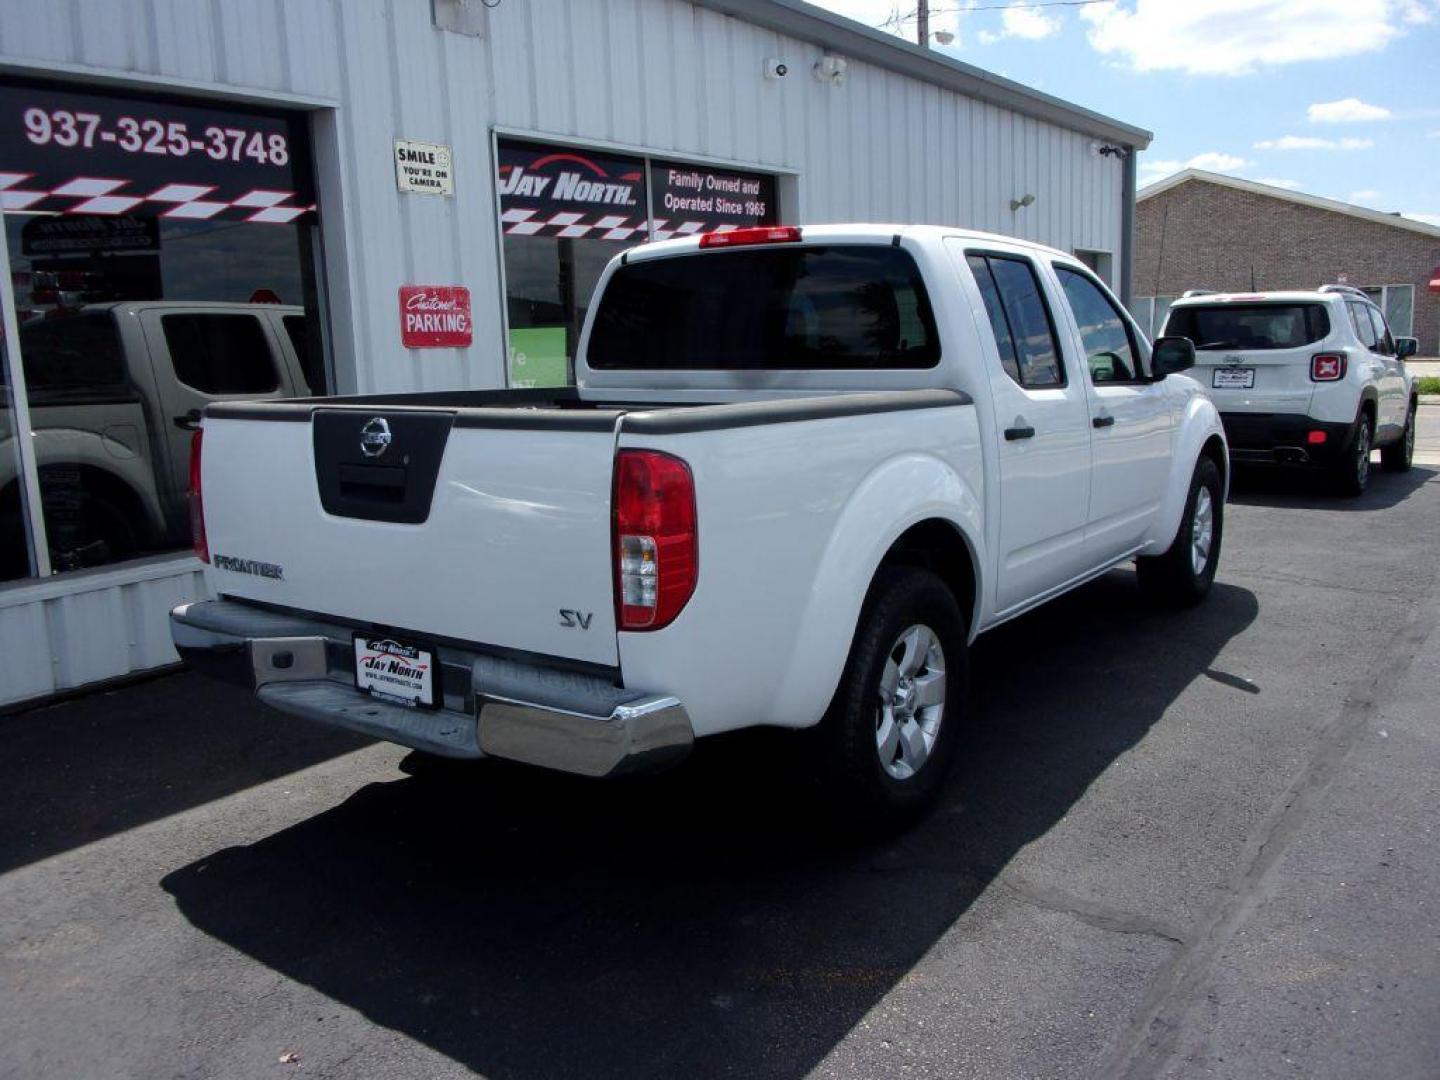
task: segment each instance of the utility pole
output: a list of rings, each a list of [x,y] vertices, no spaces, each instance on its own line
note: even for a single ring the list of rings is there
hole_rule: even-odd
[[[924,48],[929,48],[930,33],[929,28],[929,0],[918,0],[917,9],[917,31],[918,43]]]

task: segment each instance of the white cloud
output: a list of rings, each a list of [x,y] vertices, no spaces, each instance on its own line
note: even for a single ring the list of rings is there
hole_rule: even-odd
[[[1255,182],[1289,190],[1300,190],[1301,184],[1294,180],[1286,178],[1268,177],[1256,177]]]
[[[1175,0],[1117,0],[1080,9],[1082,18],[1090,24],[1089,41],[1098,52],[1119,57],[1138,71],[1177,70],[1192,74],[1235,75],[1302,61],[1330,59],[1377,51],[1405,32],[1404,26],[1428,20],[1437,0],[1209,0],[1205,3],[1182,3]]]
[[[1372,202],[1378,198],[1381,194],[1377,189],[1366,189],[1353,190],[1349,196],[1350,201],[1357,202]]]
[[[1351,97],[1329,102],[1311,104],[1307,110],[1307,119],[1313,123],[1348,123],[1386,120],[1392,116],[1391,111],[1385,107],[1367,103],[1355,97]]]
[[[1009,6],[1002,11],[1001,18],[1004,36],[1016,37],[1028,40],[1039,40],[1052,36],[1060,30],[1059,18],[1032,7]]]
[[[1286,135],[1278,139],[1260,141],[1253,144],[1255,149],[1262,150],[1294,151],[1301,150],[1357,150],[1371,148],[1374,144],[1373,139],[1346,137],[1339,140],[1315,137]]]
[[[1149,181],[1157,180],[1187,168],[1193,168],[1215,172],[1232,173],[1249,167],[1252,163],[1244,158],[1222,152],[1212,151],[1199,154],[1185,161],[1172,159],[1160,160],[1142,160],[1139,164],[1139,174]]]

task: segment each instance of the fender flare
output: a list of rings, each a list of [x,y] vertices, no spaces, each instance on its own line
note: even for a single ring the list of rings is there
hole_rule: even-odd
[[[1222,502],[1228,499],[1231,472],[1227,442],[1219,413],[1211,400],[1203,394],[1194,394],[1187,399],[1178,421],[1178,428],[1166,491],[1144,554],[1157,555],[1169,549],[1178,531],[1188,497],[1192,478],[1200,457],[1212,439],[1217,439],[1223,455],[1222,468]]]
[[[164,531],[166,520],[150,463],[145,458],[98,432],[74,428],[43,428],[35,431],[33,441],[37,468],[60,464],[71,465],[103,474],[132,492],[145,513],[147,529]],[[0,440],[0,459],[6,463],[0,475],[0,489],[18,479],[14,463],[16,455],[10,439]]]
[[[917,452],[897,456],[878,465],[855,489],[839,515],[819,563],[775,700],[774,716],[786,726],[807,727],[819,722],[832,699],[851,649],[862,605],[881,563],[900,537],[918,523],[937,519],[952,526],[969,550],[975,581],[975,596],[970,615],[972,640],[986,587],[981,498],[952,467],[934,455]],[[877,531],[875,522],[886,522],[886,527]]]

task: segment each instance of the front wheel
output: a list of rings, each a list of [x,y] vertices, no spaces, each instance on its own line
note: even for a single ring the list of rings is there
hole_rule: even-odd
[[[968,682],[967,629],[961,607],[943,581],[929,570],[905,566],[883,567],[867,597],[840,685],[818,732],[825,800],[846,823],[865,833],[886,832],[915,817],[934,800],[940,790],[962,734]]]
[[[1218,564],[1223,533],[1223,488],[1218,468],[1212,459],[1202,456],[1196,466],[1179,528],[1169,548],[1163,555],[1137,558],[1137,576],[1142,591],[1151,599],[1170,606],[1191,606],[1203,599],[1212,586]]]

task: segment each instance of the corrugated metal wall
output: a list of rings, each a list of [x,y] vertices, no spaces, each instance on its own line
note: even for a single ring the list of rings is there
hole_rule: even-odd
[[[1090,137],[970,99],[897,73],[852,60],[842,86],[818,82],[809,72],[822,49],[679,0],[500,0],[479,39],[435,30],[428,0],[247,0],[0,0],[0,57],[14,58],[334,101],[335,177],[324,177],[327,147],[320,148],[329,255],[337,370],[345,390],[380,391],[499,385],[504,374],[490,135],[493,126],[797,172],[801,222],[852,220],[949,223],[1009,233],[1067,248],[1120,252],[1122,164],[1090,153]],[[477,323],[474,347],[410,354],[399,348],[394,296],[400,283],[465,283],[472,291]],[[396,137],[452,144],[458,185],[454,199],[397,193],[391,154]],[[763,60],[784,58],[792,74],[780,81],[762,78]],[[1029,192],[1036,204],[1012,213],[1009,200]]]
[[[480,38],[437,31],[426,0],[0,0],[0,68],[59,77],[91,76],[264,99],[277,95],[318,105],[315,127],[333,347],[340,390],[369,392],[501,385],[505,369],[490,133],[493,127],[792,172],[799,205],[786,207],[786,219],[803,223],[850,220],[947,223],[1010,233],[1057,246],[1120,252],[1123,164],[1090,152],[1091,137],[995,107],[852,58],[843,86],[819,82],[810,73],[823,49],[680,0],[499,0]],[[0,646],[10,661],[0,701],[13,700],[169,661],[164,608],[200,593],[192,564],[178,564],[166,578],[75,580],[79,595],[62,597],[63,578],[41,584],[47,599],[0,598]],[[395,291],[404,283],[462,283],[472,290],[476,328],[472,348],[409,353],[399,346]],[[396,137],[451,144],[456,175],[456,197],[400,195],[391,160]],[[784,81],[763,78],[764,58],[779,57],[791,68]],[[1017,214],[1008,203],[1027,192],[1037,201]]]

